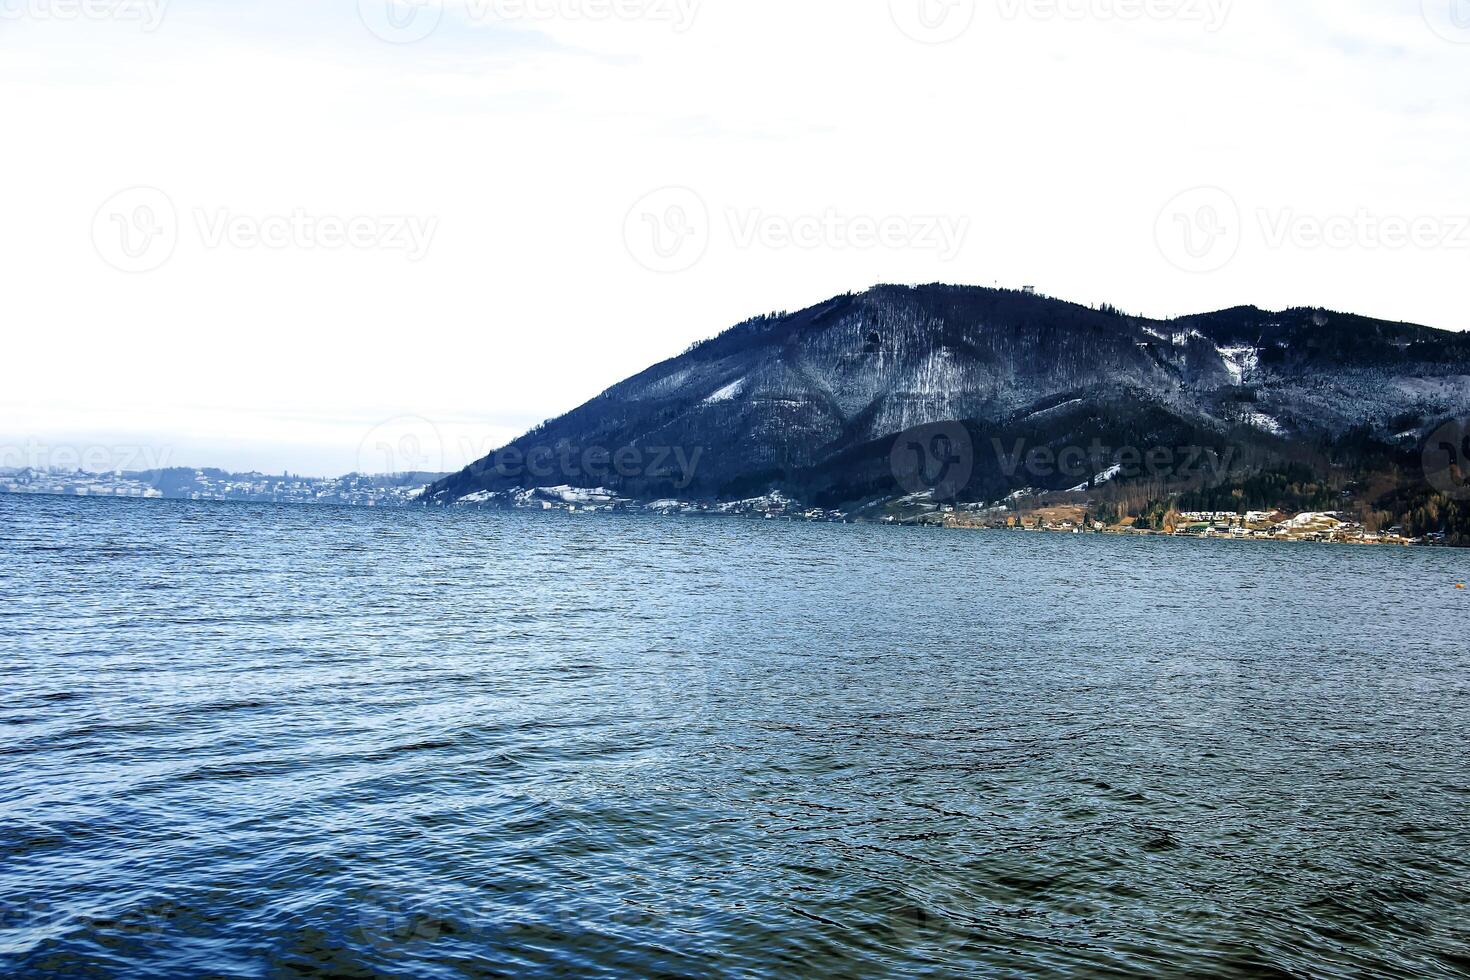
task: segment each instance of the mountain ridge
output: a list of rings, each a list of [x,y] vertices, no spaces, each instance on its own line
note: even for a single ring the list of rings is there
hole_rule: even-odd
[[[738,499],[776,490],[804,499],[848,503],[883,496],[882,474],[844,470],[843,459],[874,457],[884,443],[921,427],[951,423],[965,426],[970,447],[994,430],[1040,445],[1110,432],[1153,446],[1208,438],[1255,456],[1302,457],[1360,430],[1389,446],[1410,431],[1420,438],[1439,420],[1470,414],[1470,335],[1308,307],[1274,312],[1247,305],[1160,321],[1021,291],[936,284],[925,286],[883,286],[835,297],[799,311],[753,317],[640,372],[428,489],[424,500],[442,504],[511,488],[560,485],[609,487],[630,498]],[[623,455],[629,466],[568,466],[589,452]],[[551,467],[506,466],[540,452],[556,458]],[[961,499],[1002,483],[987,469],[976,488],[959,488]],[[683,467],[659,469],[653,457],[683,450]]]

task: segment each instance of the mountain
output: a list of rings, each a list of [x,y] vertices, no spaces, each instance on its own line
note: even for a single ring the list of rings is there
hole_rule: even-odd
[[[819,506],[852,505],[911,494],[939,472],[939,453],[952,456],[940,491],[959,500],[996,500],[1018,490],[1058,491],[1145,482],[1162,494],[1199,489],[1200,480],[1178,468],[1118,467],[1121,451],[1228,456],[1231,481],[1290,465],[1324,476],[1349,442],[1363,455],[1406,450],[1444,419],[1470,415],[1470,335],[1316,309],[1273,312],[1246,307],[1159,321],[1013,290],[934,285],[918,287],[886,286],[839,297],[800,312],[756,317],[624,381],[564,416],[543,424],[493,455],[429,487],[424,499],[439,504],[537,486],[604,487],[631,498],[738,499],[778,490]],[[1033,450],[1061,450],[1086,446],[1088,467],[1055,470],[1032,459]],[[914,453],[914,473],[899,457]]]

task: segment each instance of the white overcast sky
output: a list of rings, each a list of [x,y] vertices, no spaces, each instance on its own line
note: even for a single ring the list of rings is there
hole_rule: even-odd
[[[1227,307],[1316,305],[1457,329],[1470,328],[1470,182],[1470,3],[1454,0],[435,0],[0,0],[0,127],[5,147],[0,197],[1,465],[89,457],[327,474],[395,468],[395,447],[420,446],[419,463],[456,467],[631,374],[755,313],[800,307],[881,282],[1032,285],[1052,295],[1160,316]]]

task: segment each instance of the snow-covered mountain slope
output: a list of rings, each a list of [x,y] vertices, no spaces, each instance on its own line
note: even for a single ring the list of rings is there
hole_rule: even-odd
[[[801,474],[829,470],[847,455],[923,424],[963,420],[980,431],[1022,423],[1072,404],[1101,427],[1121,397],[1130,405],[1146,404],[1200,432],[1249,430],[1264,439],[1318,438],[1365,426],[1388,435],[1421,428],[1444,416],[1470,413],[1470,336],[1317,310],[1264,311],[1248,307],[1166,321],[1133,317],[1021,292],[937,285],[921,287],[882,286],[794,313],[753,319],[609,389],[596,399],[518,439],[505,451],[433,486],[427,499],[447,503],[477,492],[519,486],[606,485],[633,497],[743,497],[792,483]],[[624,454],[625,466],[585,473],[575,461],[588,451]],[[515,463],[538,451],[556,459],[533,474]],[[676,448],[687,465],[672,464]]]

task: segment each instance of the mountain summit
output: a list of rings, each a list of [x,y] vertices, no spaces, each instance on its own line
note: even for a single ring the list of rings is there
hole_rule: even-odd
[[[776,491],[828,506],[899,496],[914,489],[894,467],[896,437],[916,431],[963,447],[966,479],[948,488],[957,499],[993,500],[1020,489],[1068,490],[1075,474],[1004,466],[1003,449],[1087,445],[1104,449],[1105,458],[1088,461],[1106,474],[1118,448],[1211,447],[1247,469],[1306,457],[1308,449],[1360,437],[1383,442],[1420,437],[1442,419],[1470,414],[1470,335],[1314,309],[1269,312],[1249,306],[1169,320],[1149,319],[1014,290],[935,285],[918,287],[881,286],[796,312],[754,318],[638,374],[425,491],[427,502],[444,503],[516,489],[558,486],[602,488],[633,498],[736,499]]]

